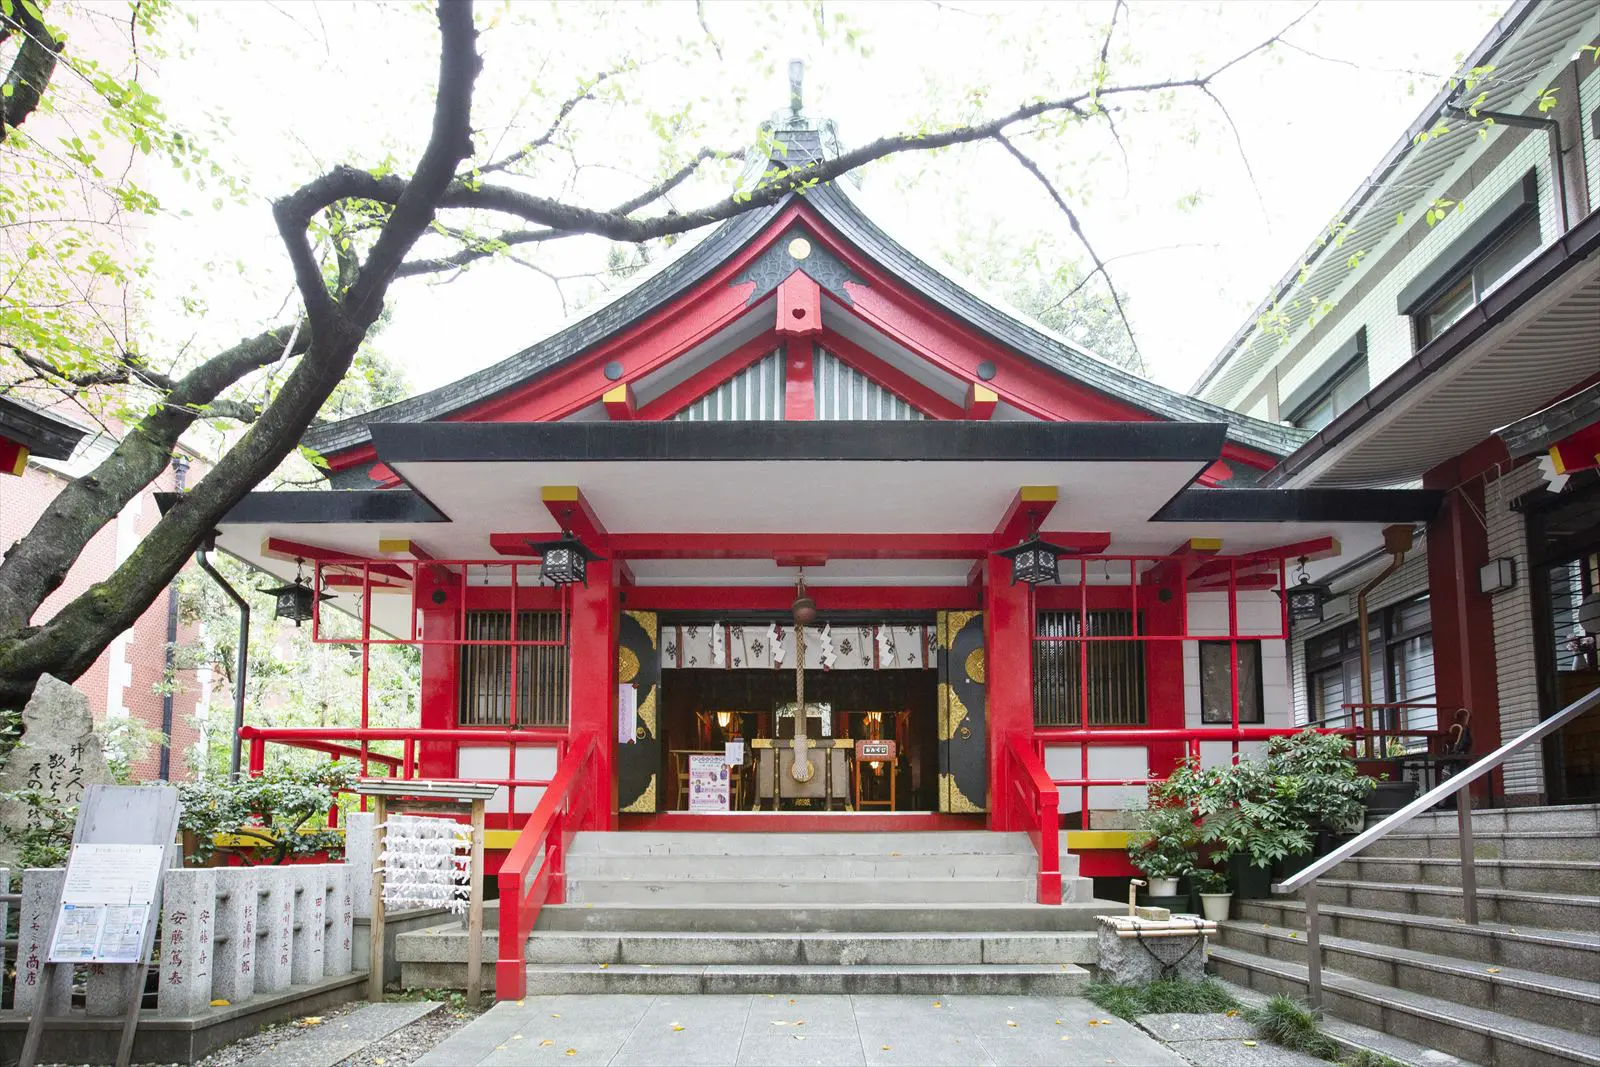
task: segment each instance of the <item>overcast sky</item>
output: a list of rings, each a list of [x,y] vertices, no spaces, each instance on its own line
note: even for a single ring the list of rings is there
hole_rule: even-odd
[[[1479,0],[1324,2],[1277,47],[1228,71],[1215,86],[1238,127],[1240,147],[1214,105],[1192,93],[1142,101],[1122,118],[1123,149],[1097,128],[1034,146],[1053,178],[1078,205],[1086,231],[1129,299],[1136,336],[1153,379],[1185,390],[1357,187],[1500,12]],[[828,3],[871,54],[845,45],[840,26],[819,42],[809,6],[707,1],[711,48],[689,2],[616,7],[607,13],[528,2],[485,6],[484,70],[475,117],[487,146],[541,130],[580,72],[603,69],[622,51],[649,59],[636,94],[664,112],[693,101],[697,144],[753,139],[756,124],[787,101],[786,59],[806,59],[806,111],[835,119],[847,147],[930,117],[957,119],[973,115],[972,88],[989,90],[978,111],[997,112],[1029,94],[1079,85],[1112,4]],[[436,59],[429,19],[412,7],[301,0],[183,5],[197,22],[195,46],[160,60],[154,83],[176,117],[197,126],[227,118],[231,132],[216,143],[218,156],[251,178],[251,202],[214,210],[212,192],[157,177],[168,208],[191,210],[151,226],[164,295],[205,294],[210,308],[201,323],[163,311],[158,326],[171,343],[225,343],[279,316],[293,289],[265,202],[335,162],[369,164],[392,148],[405,168],[425,134]],[[852,193],[892,231],[920,251],[952,248],[958,235],[993,233],[1009,245],[1044,236],[1051,247],[1077,252],[1065,221],[1040,187],[994,146],[875,167]],[[409,280],[390,291],[393,316],[378,343],[404,366],[413,388],[430,388],[502,358],[561,325],[563,308],[551,283],[524,267],[507,263],[478,268],[443,286]],[[1207,70],[1307,11],[1306,3],[1134,3],[1115,37],[1112,83]],[[580,172],[552,167],[535,187],[599,206],[627,196],[657,160],[640,105],[580,108]],[[585,238],[545,251],[540,263],[559,274],[597,269],[604,244]],[[682,207],[720,193],[713,183],[690,190]]]

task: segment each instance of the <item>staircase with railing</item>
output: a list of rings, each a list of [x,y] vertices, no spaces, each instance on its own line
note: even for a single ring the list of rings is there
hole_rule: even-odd
[[[1338,848],[1274,886],[1274,899],[1237,902],[1238,917],[1223,924],[1209,960],[1213,972],[1253,989],[1303,996],[1329,1015],[1476,1063],[1600,1065],[1600,836],[1600,806],[1472,810],[1469,786],[1600,704],[1597,690],[1479,759]],[[1453,799],[1457,810],[1449,815],[1431,810]]]

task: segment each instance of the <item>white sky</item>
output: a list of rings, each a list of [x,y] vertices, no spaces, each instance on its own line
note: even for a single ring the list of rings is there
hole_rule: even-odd
[[[1285,39],[1326,59],[1282,46],[1230,69],[1215,86],[1238,126],[1254,185],[1216,108],[1192,93],[1142,101],[1121,119],[1128,165],[1101,126],[1028,146],[1079,210],[1087,233],[1127,295],[1138,341],[1154,380],[1185,390],[1394,143],[1464,53],[1486,34],[1499,10],[1479,0],[1325,2]],[[1110,3],[995,6],[977,2],[827,4],[827,17],[844,14],[871,55],[844,48],[839,27],[819,42],[808,6],[707,0],[704,11],[726,61],[709,51],[690,2],[617,6],[603,11],[520,0],[482,7],[484,68],[475,115],[481,148],[541,131],[576,79],[624,53],[651,59],[634,84],[639,95],[665,113],[689,103],[702,125],[683,145],[737,145],[787,100],[786,59],[806,58],[806,111],[835,118],[847,147],[905,128],[920,118],[964,119],[972,86],[988,89],[987,114],[1007,109],[1006,101],[1078,87],[1111,10]],[[169,344],[223,344],[275,320],[293,289],[266,202],[337,161],[368,165],[390,148],[405,170],[426,133],[437,36],[418,9],[338,2],[231,0],[183,6],[198,21],[195,47],[160,60],[154,86],[178,121],[200,127],[226,115],[232,132],[216,141],[218,157],[251,178],[252,201],[215,210],[212,195],[160,174],[153,177],[173,215],[151,226],[162,296],[201,295],[208,307],[200,321],[164,309],[156,325]],[[561,325],[562,309],[552,284],[523,266],[503,262],[473,270],[445,286],[409,280],[390,290],[391,319],[378,343],[404,366],[413,389],[431,388],[502,358]],[[855,194],[875,217],[917,249],[949,249],[962,230],[1077,252],[1065,221],[1040,188],[997,147],[983,146],[876,167]],[[1207,70],[1306,11],[1306,3],[1135,3],[1113,50],[1112,84]],[[528,187],[606,205],[641,188],[634,174],[656,172],[658,148],[638,106],[586,104],[575,113],[583,171],[552,166]],[[544,267],[565,274],[600,266],[603,242],[581,238],[541,252]],[[686,207],[722,192],[720,181],[693,188],[678,202]]]

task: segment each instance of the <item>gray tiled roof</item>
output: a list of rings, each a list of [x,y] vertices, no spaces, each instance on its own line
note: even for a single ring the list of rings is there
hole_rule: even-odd
[[[1097,392],[1168,420],[1227,424],[1229,441],[1279,457],[1293,451],[1309,436],[1302,430],[1248,417],[1161,386],[1113,366],[1053,336],[1006,309],[992,305],[916,256],[874,223],[834,183],[810,190],[803,199],[847,240],[926,299],[1004,345]],[[445,386],[356,417],[307,431],[305,444],[325,454],[368,443],[368,424],[437,420],[518,387],[623,330],[703,279],[753,238],[790,202],[786,200],[722,223],[690,251],[635,288],[577,322],[498,363]]]

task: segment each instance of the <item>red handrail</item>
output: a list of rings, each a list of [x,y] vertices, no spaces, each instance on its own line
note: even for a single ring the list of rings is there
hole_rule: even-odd
[[[584,788],[584,769],[594,752],[595,740],[591,735],[577,742],[560,764],[555,775],[499,870],[499,927],[496,984],[497,1000],[522,999],[526,988],[525,944],[543,905],[565,903],[565,860],[569,842],[588,814],[584,807],[595,800],[595,790]]]
[[[1027,745],[1017,738],[1010,738],[1007,747],[1008,758],[1014,766],[1011,776],[1014,823],[1024,826],[1037,851],[1039,859],[1037,894],[1038,903],[1055,905],[1062,903],[1062,883],[1059,854],[1059,792],[1046,773],[1042,762]]]

